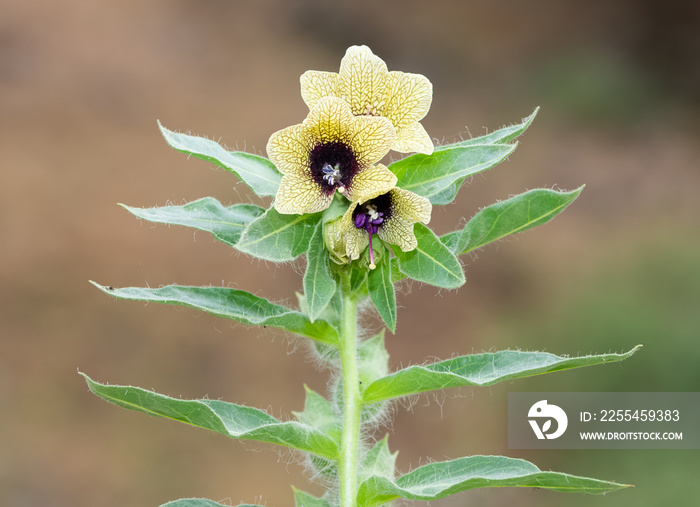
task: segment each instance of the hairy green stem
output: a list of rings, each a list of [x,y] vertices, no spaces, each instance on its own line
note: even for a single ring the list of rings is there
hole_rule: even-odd
[[[341,274],[342,308],[342,324],[340,338],[340,352],[344,407],[344,421],[342,433],[339,468],[340,488],[340,507],[355,507],[356,503],[357,477],[357,458],[359,441],[361,404],[356,356],[356,333],[357,303],[356,296],[351,293],[350,282],[350,271]]]

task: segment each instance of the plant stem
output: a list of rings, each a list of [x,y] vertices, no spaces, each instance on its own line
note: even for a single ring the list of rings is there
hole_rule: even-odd
[[[340,488],[340,507],[355,507],[356,503],[357,477],[357,459],[359,439],[361,404],[356,356],[356,309],[357,303],[356,296],[351,294],[350,281],[350,271],[341,274],[342,308],[342,324],[340,336],[340,352],[344,407],[344,421],[342,433],[339,468]]]

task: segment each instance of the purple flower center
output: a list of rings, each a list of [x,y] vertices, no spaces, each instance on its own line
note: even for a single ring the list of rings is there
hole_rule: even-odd
[[[376,205],[368,204],[370,205],[362,205],[365,211],[356,215],[354,221],[356,228],[364,228],[370,235],[378,233],[378,226],[384,222],[384,212],[378,211]]]
[[[353,214],[354,224],[356,228],[366,230],[368,234],[370,254],[370,269],[374,269],[376,266],[374,262],[372,240],[372,235],[378,233],[379,228],[386,220],[390,218],[392,209],[390,193],[380,196],[365,203],[358,205]]]
[[[316,145],[309,154],[309,167],[312,179],[321,189],[324,194],[329,195],[337,190],[343,192],[351,186],[354,177],[360,169],[354,152],[350,146],[340,141],[333,141]]]

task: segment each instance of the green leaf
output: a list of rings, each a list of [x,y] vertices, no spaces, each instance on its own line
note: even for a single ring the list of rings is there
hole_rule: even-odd
[[[537,114],[538,107],[532,114],[517,124],[502,128],[486,135],[442,146],[436,147],[433,155],[413,155],[388,166],[399,178],[398,186],[429,198],[432,204],[449,204],[454,200],[465,178],[496,166],[515,149],[516,145],[510,143],[527,130]]]
[[[309,318],[313,323],[327,307],[336,292],[337,284],[329,269],[329,254],[325,247],[323,235],[323,224],[319,221],[308,245],[307,256],[307,265],[303,280],[304,294]]]
[[[446,149],[458,146],[467,146],[479,144],[497,144],[508,143],[514,140],[525,132],[536,116],[539,110],[538,106],[531,115],[521,121],[521,123],[499,129],[489,134],[469,139],[445,146],[437,147],[436,150]]]
[[[367,386],[376,380],[387,375],[389,371],[389,355],[386,349],[385,342],[384,330],[373,337],[360,342],[357,347],[357,361],[359,378],[363,386]]]
[[[210,500],[197,498],[189,498],[185,499],[181,499],[169,502],[160,506],[161,507],[227,507],[227,504],[221,504]],[[236,507],[262,507],[262,506],[250,504],[240,504]]]
[[[340,291],[336,290],[328,305],[324,311],[321,315],[321,318],[335,325],[336,329],[340,324],[340,320],[342,312],[342,295]]]
[[[176,399],[139,388],[130,386],[99,384],[86,375],[81,373],[85,378],[91,391],[96,395],[120,407],[174,420],[213,431],[235,439],[253,440],[285,446],[312,453],[330,459],[336,459],[338,455],[338,445],[336,441],[315,429],[296,421],[283,422],[256,408],[242,406],[217,400],[202,399],[198,400],[186,400]]]
[[[268,159],[251,154],[240,152],[231,152],[226,150],[214,141],[205,138],[174,132],[162,126],[159,121],[158,125],[168,145],[179,151],[200,159],[211,162],[233,173],[255,192],[259,196],[274,196],[281,180],[281,175],[273,164]]]
[[[384,254],[375,269],[369,271],[367,279],[369,295],[376,309],[388,328],[395,334],[397,319],[397,309],[395,292],[391,274],[391,264],[389,254]]]
[[[383,439],[375,444],[367,453],[364,458],[359,471],[361,481],[372,476],[382,477],[393,481],[395,476],[395,465],[398,451],[392,454],[389,449],[388,444],[388,434]]]
[[[389,355],[386,349],[384,336],[386,331],[383,328],[380,333],[373,337],[360,342],[357,347],[357,366],[358,372],[360,393],[362,393],[366,387],[376,380],[385,376],[389,373]],[[375,403],[373,404],[367,404],[361,407],[361,413],[362,421],[366,422],[373,421],[380,421],[386,414],[387,407],[381,403]]]
[[[368,294],[366,281],[367,277],[366,272],[366,268],[360,268],[352,267],[351,276],[351,292],[359,299],[365,298]]]
[[[342,419],[338,413],[333,409],[333,404],[322,396],[304,385],[306,393],[306,400],[303,412],[292,412],[296,419],[301,423],[311,427],[335,438],[340,438]]]
[[[295,507],[332,507],[330,503],[325,500],[321,498],[318,498],[310,494],[294,488],[295,503]]]
[[[562,192],[546,189],[538,189],[529,191],[485,208],[475,215],[465,226],[461,231],[454,231],[441,237],[441,241],[456,255],[463,254],[500,239],[508,235],[524,231],[530,228],[546,223],[560,213],[577,198],[584,186],[582,186],[572,192]]]
[[[402,252],[397,249],[393,250],[398,260],[398,267],[401,272],[412,279],[442,288],[456,288],[461,286],[466,282],[461,265],[455,256],[435,235],[431,230],[422,224],[416,222],[414,230],[418,243],[415,249],[409,252]]]
[[[359,507],[371,507],[381,505],[398,498],[428,501],[440,499],[453,494],[477,488],[492,487],[531,487],[547,489],[560,492],[572,492],[600,494],[628,487],[628,485],[554,472],[544,472],[531,463],[524,460],[499,456],[472,456],[444,462],[437,462],[422,466],[398,478],[395,482],[383,477],[372,477],[362,482],[358,490],[357,503]]]
[[[586,366],[622,361],[632,356],[642,346],[638,346],[625,353],[615,353],[574,357],[565,357],[543,352],[503,351],[463,356],[423,366],[410,366],[372,382],[363,393],[363,403],[371,403],[413,394],[453,387],[468,386],[489,386],[504,381]]]
[[[487,144],[481,145],[455,146],[437,150],[431,155],[418,154],[412,155],[390,165],[389,169],[395,173],[398,179],[396,186],[428,198],[432,204],[438,205],[447,204],[452,201],[465,178],[496,166],[506,158],[516,148],[517,144]]]
[[[293,260],[307,251],[311,239],[317,224],[321,218],[321,214],[293,215],[281,214],[274,208],[270,208],[262,215],[249,224],[236,245],[236,249],[259,258],[275,262],[284,262]]]
[[[125,209],[137,217],[151,222],[186,226],[211,233],[219,240],[231,246],[235,246],[244,230],[251,222],[264,213],[264,208],[249,204],[237,204],[227,207],[222,206],[215,198],[206,197],[181,206],[168,206],[148,208],[136,208],[121,204]]]
[[[333,404],[322,396],[305,386],[306,394],[306,400],[303,412],[291,412],[299,422],[308,426],[326,435],[331,439],[340,443],[342,431],[342,418],[341,414],[337,412]],[[316,456],[310,456],[310,465],[314,468],[314,472],[321,475],[330,480],[337,480],[338,467],[337,466],[337,461]]]
[[[145,301],[185,306],[201,310],[213,315],[234,320],[249,325],[260,325],[274,327],[326,343],[333,344],[337,342],[337,331],[326,322],[319,320],[313,323],[303,314],[280,305],[273,304],[265,299],[253,295],[245,291],[220,287],[196,287],[172,285],[154,289],[150,288],[133,287],[119,288],[107,287],[91,282],[97,287],[106,293],[121,299]]]
[[[402,273],[399,269],[399,261],[397,257],[392,257],[390,262],[392,267],[391,271],[392,279],[392,283],[395,284],[405,279],[406,279],[406,275]]]

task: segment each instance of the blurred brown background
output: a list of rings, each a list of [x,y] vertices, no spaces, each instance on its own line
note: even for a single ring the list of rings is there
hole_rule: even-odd
[[[486,2],[388,0],[380,2],[169,0],[106,2],[0,0],[0,235],[3,247],[0,268],[0,504],[10,506],[155,506],[180,497],[195,496],[280,506],[293,504],[290,484],[316,493],[291,454],[265,445],[241,443],[175,423],[119,409],[90,395],[77,369],[102,382],[130,384],[185,398],[207,397],[267,408],[279,418],[303,407],[303,382],[322,392],[328,376],[316,367],[305,346],[271,330],[248,328],[185,309],[115,301],[95,290],[88,279],[111,285],[226,284],[293,305],[302,280],[298,267],[250,261],[203,233],[139,222],[115,203],[148,206],[187,202],[210,194],[225,203],[257,201],[229,173],[171,150],[159,135],[156,118],[169,128],[211,137],[230,147],[263,154],[268,135],[305,117],[297,78],[307,69],[336,71],[347,46],[366,43],[394,69],[422,73],[434,82],[433,106],[423,124],[440,143],[485,133],[543,109],[510,160],[466,184],[454,205],[434,210],[437,232],[448,232],[483,206],[535,187],[571,189],[586,183],[582,196],[556,221],[466,257],[468,284],[454,293],[416,285],[401,288],[398,334],[388,336],[393,368],[453,355],[509,348],[576,354],[626,350],[641,342],[645,348],[627,362],[418,399],[413,408],[397,405],[390,443],[404,472],[425,462],[475,454],[502,454],[529,459],[542,468],[636,484],[635,489],[598,497],[510,489],[468,492],[433,505],[691,505],[697,500],[698,451],[508,451],[505,409],[508,391],[700,391],[699,247],[698,154],[700,91],[700,3],[678,0]],[[381,328],[371,311],[367,313],[367,331]]]

